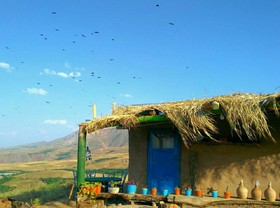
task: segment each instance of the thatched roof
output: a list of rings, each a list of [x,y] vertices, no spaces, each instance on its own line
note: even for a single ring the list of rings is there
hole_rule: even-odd
[[[254,140],[258,137],[269,139],[275,141],[271,134],[267,121],[266,110],[272,110],[279,116],[280,93],[270,94],[266,95],[246,94],[235,93],[230,95],[213,97],[212,98],[187,100],[178,102],[172,102],[156,104],[139,105],[131,106],[122,106],[114,109],[112,114],[104,117],[95,119],[89,122],[81,124],[85,128],[87,132],[92,132],[106,127],[118,125],[127,128],[133,128],[142,124],[137,120],[143,111],[160,112],[161,116],[166,116],[177,128],[186,146],[189,146],[191,143],[196,142],[198,135],[205,135],[214,140],[216,140],[211,135],[219,133],[215,121],[211,112],[219,109],[219,111],[227,120],[232,131],[241,137],[245,133],[250,140]]]

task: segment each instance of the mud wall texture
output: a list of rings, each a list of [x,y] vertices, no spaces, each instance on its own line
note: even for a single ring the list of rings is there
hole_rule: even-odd
[[[232,195],[236,195],[236,188],[238,187],[240,180],[244,180],[244,185],[249,189],[249,194],[254,185],[256,180],[260,181],[262,191],[266,189],[269,182],[271,181],[274,188],[278,194],[280,190],[280,145],[278,144],[271,143],[262,143],[257,145],[251,144],[226,144],[216,145],[198,144],[194,145],[189,149],[182,147],[181,162],[181,185],[183,186],[192,185],[193,188],[202,189],[206,194],[207,188],[213,187],[214,189],[218,189],[221,194],[225,191],[227,186]]]

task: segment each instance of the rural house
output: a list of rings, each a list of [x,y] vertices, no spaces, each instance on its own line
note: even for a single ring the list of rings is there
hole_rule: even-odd
[[[246,187],[251,190],[256,180],[260,182],[262,190],[266,189],[268,183],[271,182],[278,195],[280,188],[280,111],[280,93],[264,95],[265,94],[234,94],[204,99],[196,99],[177,102],[171,102],[158,104],[123,106],[113,109],[113,114],[80,124],[78,155],[78,185],[84,181],[85,164],[86,138],[87,133],[111,126],[129,129],[129,178],[139,182],[140,186],[148,185],[149,189],[156,186],[160,194],[164,189],[168,189],[171,194],[175,187],[181,187],[181,191],[185,186],[190,186],[194,189],[202,189],[205,193],[210,186],[222,192],[228,187],[233,195],[241,179]]]

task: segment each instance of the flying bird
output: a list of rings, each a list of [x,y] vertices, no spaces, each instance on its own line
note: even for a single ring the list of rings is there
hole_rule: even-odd
[[[56,28],[55,31],[59,31],[60,30]]]
[[[155,5],[158,7],[159,7],[159,4]]]
[[[168,24],[173,25],[175,24],[171,22]]]
[[[48,101],[45,102],[48,104],[50,104],[50,102]]]
[[[111,61],[115,60],[111,58],[110,61]]]
[[[81,36],[85,38],[86,36],[84,34],[80,34],[83,35]]]
[[[53,10],[52,14],[56,14],[55,10],[54,12]]]
[[[5,48],[8,49],[10,48],[6,46]]]

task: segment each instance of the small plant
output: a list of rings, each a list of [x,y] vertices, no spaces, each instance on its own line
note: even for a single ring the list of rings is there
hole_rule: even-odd
[[[131,179],[127,181],[126,184],[127,185],[138,185],[138,182],[135,182],[135,181]]]
[[[225,193],[226,192],[228,192],[229,188],[227,185]]]
[[[86,182],[81,185],[77,194],[78,197],[82,198],[82,200],[87,202],[91,204],[95,201],[96,195],[96,187],[97,187],[99,183],[88,183]]]
[[[148,185],[144,184],[142,187],[142,189],[148,189]]]
[[[110,183],[109,181],[110,187],[118,187],[119,182],[114,181],[110,181]]]
[[[230,197],[229,187],[227,185],[226,190],[224,193],[224,197],[227,199],[231,198]]]
[[[192,187],[189,185],[185,187],[185,190],[192,190]]]
[[[207,194],[212,194],[214,190],[215,191],[218,191],[212,187],[209,188],[207,188]]]

